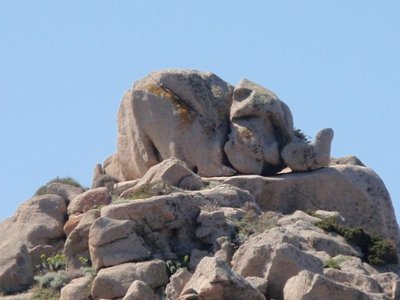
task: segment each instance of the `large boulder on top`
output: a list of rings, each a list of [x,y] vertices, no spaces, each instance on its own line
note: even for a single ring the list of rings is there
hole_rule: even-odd
[[[367,231],[394,241],[399,247],[400,243],[399,229],[390,196],[383,182],[372,169],[353,165],[336,165],[308,172],[281,174],[277,176],[265,177],[252,175],[244,176],[237,176],[219,179],[221,182],[239,187],[252,193],[263,211],[275,211],[287,214],[296,210],[313,211],[320,209],[339,212],[346,220],[345,224],[352,227],[361,226]]]
[[[230,111],[231,129],[228,142],[225,145],[224,149],[230,162],[239,173],[264,175],[273,174],[282,169],[284,166],[280,153],[281,149],[291,141],[293,134],[293,119],[289,107],[277,97],[274,93],[255,83],[244,79],[235,87],[233,94],[233,103]]]
[[[196,170],[202,176],[232,175],[236,172],[224,165],[223,146],[229,131],[229,111],[233,87],[214,74],[190,70],[166,70],[152,73],[135,84],[125,95],[120,106],[118,117],[118,142],[116,154],[107,160],[104,165],[106,173],[121,180],[129,180],[141,177],[146,173],[149,168],[167,158],[175,157],[186,162],[191,169]],[[208,159],[203,159],[206,152]]]

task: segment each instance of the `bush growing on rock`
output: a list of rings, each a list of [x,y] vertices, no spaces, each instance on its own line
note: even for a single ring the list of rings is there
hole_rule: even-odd
[[[398,264],[398,262],[396,246],[391,242],[376,235],[366,232],[360,227],[356,227],[352,228],[337,224],[335,220],[331,219],[326,219],[316,223],[316,226],[326,231],[336,233],[342,235],[349,243],[359,247],[363,255],[362,259],[372,265]]]
[[[49,181],[44,185],[39,188],[35,193],[34,196],[45,195],[47,192],[47,186],[51,184],[52,183],[61,183],[77,187],[83,188],[81,184],[73,178],[71,177],[61,177],[61,178],[57,176],[57,177]]]
[[[66,259],[64,254],[60,253],[58,254],[50,257],[46,257],[43,253],[40,257],[41,261],[41,263],[38,267],[38,271],[45,273],[49,271],[53,271],[55,272],[60,270],[64,270],[66,266]]]
[[[230,220],[231,224],[236,227],[236,233],[232,240],[235,244],[240,245],[244,243],[252,234],[265,232],[264,231],[276,226],[276,223],[278,219],[272,212],[268,212],[261,215],[259,215],[255,212],[249,209],[241,219],[237,220]]]

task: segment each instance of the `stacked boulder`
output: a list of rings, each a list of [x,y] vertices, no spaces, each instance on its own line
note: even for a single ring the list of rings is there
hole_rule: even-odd
[[[0,293],[16,293],[29,288],[34,282],[34,273],[42,255],[51,256],[61,252],[65,255],[67,272],[72,280],[61,289],[60,299],[168,299],[172,300],[255,299],[400,299],[400,268],[397,262],[397,250],[400,245],[399,231],[389,194],[380,178],[356,158],[330,159],[330,146],[333,136],[332,129],[323,129],[312,144],[295,135],[292,116],[286,104],[270,91],[248,80],[242,80],[235,88],[213,74],[186,70],[169,70],[153,73],[141,80],[124,96],[119,113],[118,152],[96,167],[92,188],[87,190],[58,183],[49,184],[45,195],[34,197],[23,204],[14,216],[0,224],[0,229],[9,238],[0,241]],[[368,256],[360,243],[356,243],[343,233],[340,228],[353,229],[367,236],[381,239],[386,247],[373,251],[392,251],[378,264]],[[92,275],[83,272],[90,264]],[[278,174],[285,167],[290,168]]]

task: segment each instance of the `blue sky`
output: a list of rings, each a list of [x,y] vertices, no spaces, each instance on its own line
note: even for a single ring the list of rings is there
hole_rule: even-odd
[[[395,0],[375,1],[324,0],[294,1],[173,1],[103,1],[99,0],[71,1],[42,0],[38,1],[5,0],[0,2],[0,158],[0,220],[12,215],[18,206],[32,195],[38,187],[56,176],[72,176],[86,186],[90,185],[93,167],[115,151],[116,143],[116,117],[121,97],[134,81],[154,70],[176,67],[212,71],[234,85],[243,77],[257,82],[274,91],[292,110],[296,126],[312,136],[321,128],[332,127],[335,131],[332,154],[338,156],[354,154],[381,176],[390,192],[399,217],[400,215],[400,187],[397,173],[400,166],[399,146],[400,74],[400,2]]]

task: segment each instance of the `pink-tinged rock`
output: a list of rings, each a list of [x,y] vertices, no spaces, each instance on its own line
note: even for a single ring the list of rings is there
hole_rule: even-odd
[[[132,283],[136,280],[140,280],[146,283],[150,288],[154,289],[167,284],[168,279],[165,262],[160,260],[152,260],[150,261],[135,263],[127,263],[107,268],[101,269],[97,274],[94,280],[91,293],[94,300],[120,298],[124,297]]]
[[[357,289],[346,286],[328,279],[324,276],[307,271],[302,271],[288,280],[285,285],[283,293],[285,300],[311,300],[318,299],[341,300],[348,299],[371,300],[379,300],[386,299],[383,294],[371,294],[365,293]]]
[[[337,165],[309,172],[291,173],[268,177],[254,176],[237,176],[218,180],[249,191],[255,196],[257,202],[263,211],[275,211],[287,214],[299,210],[320,210],[337,211],[344,217],[347,226],[353,227],[360,226],[367,231],[396,242],[398,247],[400,243],[400,234],[393,206],[388,192],[384,184],[377,174],[369,168],[351,165]]]
[[[68,206],[68,214],[71,215],[84,213],[91,209],[98,208],[107,205],[111,202],[111,197],[107,188],[105,187],[101,187],[99,188],[91,189],[79,195],[72,200]]]
[[[253,174],[262,175],[273,174],[284,168],[284,164],[281,158],[280,150],[291,141],[293,133],[293,120],[291,112],[287,105],[283,102],[272,92],[257,84],[246,79],[242,79],[235,88],[233,94],[233,101],[230,112],[231,130],[228,140],[224,147],[228,160],[237,171],[242,174]]]
[[[90,287],[92,281],[92,277],[90,276],[86,276],[78,278],[72,280],[68,285],[64,286],[61,290],[60,300],[85,300],[89,299],[89,295]]]
[[[156,300],[156,297],[153,290],[144,282],[139,280],[137,280],[132,283],[125,296],[122,300]]]
[[[224,165],[223,145],[229,130],[229,111],[231,103],[231,94],[233,87],[212,73],[187,70],[166,70],[153,73],[135,83],[134,87],[125,94],[120,106],[118,117],[118,142],[116,154],[103,165],[106,173],[117,178],[122,181],[140,178],[153,166],[168,158],[175,157],[187,163],[190,169],[195,170],[202,176],[210,176],[231,175],[235,173],[232,169]],[[208,159],[203,159],[206,152]]]
[[[47,194],[55,194],[60,196],[65,200],[67,204],[73,199],[84,192],[85,190],[81,187],[77,187],[72,185],[56,182],[52,182],[54,183],[50,183],[47,187]]]
[[[128,220],[115,220],[105,217],[101,217],[94,222],[90,229],[89,238],[89,243],[90,255],[92,260],[93,266],[97,269],[104,267],[114,266],[122,263],[136,261],[141,261],[150,257],[151,252],[146,246],[142,238],[135,233],[135,224]]]
[[[255,300],[263,300],[267,299],[263,295],[241,276],[232,270],[227,263],[217,258],[205,257],[198,265],[194,274],[186,284],[181,295],[185,294],[185,291],[192,289],[197,292],[199,299],[211,300],[213,299],[228,300],[238,300],[242,299]]]
[[[78,224],[68,236],[65,242],[64,251],[66,258],[66,265],[68,271],[79,270],[82,266],[81,258],[90,259],[89,252],[89,246],[88,242],[89,236],[89,230],[91,226],[100,216],[100,212],[97,210],[89,210],[89,211],[81,215],[80,219]]]

